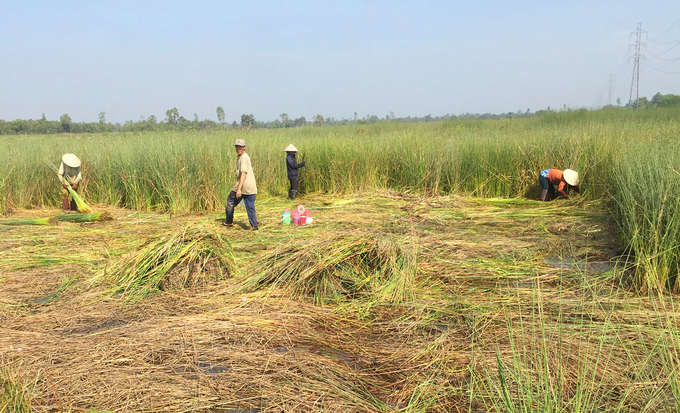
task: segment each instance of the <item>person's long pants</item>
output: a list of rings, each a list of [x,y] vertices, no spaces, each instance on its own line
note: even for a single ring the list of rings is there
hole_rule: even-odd
[[[240,198],[236,197],[236,191],[231,191],[227,199],[225,212],[226,214],[226,224],[233,224],[234,208],[243,200],[245,205],[250,225],[255,229],[259,228],[258,227],[255,204],[256,195],[244,195]]]
[[[297,191],[298,189],[298,178],[296,177],[292,178],[288,178],[290,182],[290,190],[294,190]]]

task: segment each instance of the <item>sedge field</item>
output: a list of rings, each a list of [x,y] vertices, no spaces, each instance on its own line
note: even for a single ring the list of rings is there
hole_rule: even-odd
[[[680,199],[677,171],[680,154],[674,142],[680,128],[676,112],[567,113],[532,119],[404,125],[386,124],[272,131],[236,130],[182,134],[178,133],[1,137],[0,220],[59,216],[59,186],[54,172],[61,153],[72,152],[83,158],[84,181],[80,191],[96,212],[109,212],[112,221],[0,227],[0,412],[190,411],[195,412],[635,412],[680,411],[680,334],[676,305],[680,228],[674,218]],[[249,231],[244,207],[237,207],[234,229],[222,227],[224,200],[233,183],[233,140],[245,138],[258,181],[259,232]],[[538,203],[537,172],[548,167],[571,167],[581,173],[583,196]],[[288,201],[282,148],[291,142],[301,149],[299,159],[309,162],[302,172],[300,200]],[[282,210],[300,203],[311,209],[314,224],[302,228],[278,225]]]
[[[312,209],[316,222],[308,227],[283,227],[275,224],[281,209],[294,203],[275,196],[257,205],[264,223],[258,232],[220,227],[220,213],[172,215],[140,212],[94,205],[113,214],[113,221],[51,226],[0,227],[0,250],[3,293],[0,304],[0,348],[5,411],[198,411],[202,412],[311,411],[510,411],[676,411],[679,405],[677,313],[671,297],[646,298],[619,286],[611,258],[620,253],[601,205],[577,201],[546,203],[452,196],[420,197],[390,191],[341,197],[311,196],[301,200]],[[229,271],[211,271],[211,265],[189,281],[185,270],[169,273],[159,288],[120,290],[120,279],[110,277],[120,265],[139,255],[150,241],[190,232],[223,236],[234,262]],[[391,268],[386,281],[372,285],[369,274],[354,280],[351,266],[370,261],[371,254],[384,259],[373,268],[376,273]],[[283,284],[262,282],[280,260],[306,274],[306,279],[292,277]],[[19,210],[15,215],[28,218],[53,214],[55,209]],[[342,261],[320,263],[339,250],[347,251]],[[236,223],[247,224],[245,208],[237,208]],[[399,288],[402,277],[409,285]]]

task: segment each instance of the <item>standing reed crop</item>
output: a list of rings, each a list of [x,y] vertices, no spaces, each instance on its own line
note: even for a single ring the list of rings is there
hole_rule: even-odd
[[[549,167],[575,169],[581,174],[584,197],[607,199],[621,231],[621,243],[628,249],[636,269],[637,285],[644,289],[677,288],[679,229],[674,214],[680,190],[676,183],[680,158],[672,139],[680,133],[677,109],[647,111],[612,111],[551,113],[544,117],[493,121],[454,121],[420,124],[381,123],[374,125],[268,130],[228,130],[200,133],[159,132],[82,136],[76,140],[62,136],[0,136],[0,171],[3,181],[0,191],[5,191],[0,210],[59,204],[59,195],[51,169],[34,167],[55,154],[69,152],[82,154],[84,179],[81,193],[94,203],[112,204],[135,209],[178,212],[221,210],[233,182],[232,172],[236,158],[232,148],[235,138],[246,139],[261,196],[284,195],[288,189],[282,148],[293,142],[300,148],[299,159],[308,161],[300,179],[300,193],[349,193],[380,188],[431,194],[459,193],[487,197],[539,197],[538,172]]]

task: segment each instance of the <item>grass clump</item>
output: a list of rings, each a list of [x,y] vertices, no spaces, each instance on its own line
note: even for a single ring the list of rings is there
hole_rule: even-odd
[[[5,365],[0,371],[0,412],[23,413],[30,413],[34,411],[31,407],[30,387],[19,375],[15,370]]]
[[[134,252],[124,257],[110,268],[99,274],[96,278],[103,278],[115,283],[114,292],[129,296],[135,300],[160,291],[191,287],[207,281],[210,276],[218,278],[232,274],[236,267],[231,244],[223,236],[203,228],[186,227],[163,238],[148,242]]]
[[[269,287],[274,288],[282,288],[286,293],[296,297],[313,295],[315,304],[322,304],[346,297],[351,299],[369,296],[385,301],[394,302],[402,302],[412,298],[412,287],[416,273],[416,260],[413,252],[403,247],[391,236],[384,234],[366,234],[360,235],[325,237],[313,240],[307,244],[277,249],[254,262],[248,269],[249,274],[253,274],[243,282],[240,290],[245,292],[258,290]]]

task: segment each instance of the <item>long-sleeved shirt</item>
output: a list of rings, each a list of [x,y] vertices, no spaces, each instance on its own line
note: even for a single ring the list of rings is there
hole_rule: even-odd
[[[82,173],[80,167],[74,168],[67,165],[62,162],[59,168],[58,175],[59,179],[62,184],[67,183],[71,185],[78,184],[82,179]]]
[[[553,185],[557,185],[557,190],[562,196],[566,198],[568,197],[564,190],[567,184],[563,177],[563,171],[558,169],[551,168],[548,172],[547,177],[548,181]]]
[[[286,162],[287,172],[288,179],[293,179],[298,177],[298,168],[305,166],[305,161],[297,163],[294,152],[287,154]]]

